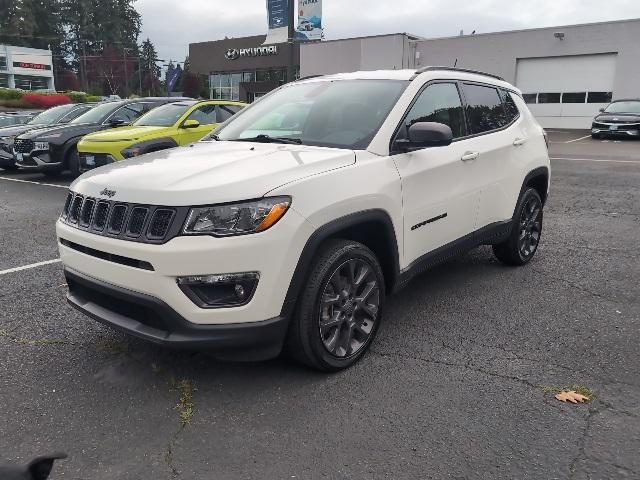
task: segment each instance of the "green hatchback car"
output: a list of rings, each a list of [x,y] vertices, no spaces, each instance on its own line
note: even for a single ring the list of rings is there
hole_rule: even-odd
[[[206,101],[180,101],[159,106],[138,119],[132,125],[89,134],[78,143],[79,163],[81,171],[87,171],[111,163],[147,153],[189,144],[202,139],[220,124],[248,105],[244,103],[221,100],[208,100]]]

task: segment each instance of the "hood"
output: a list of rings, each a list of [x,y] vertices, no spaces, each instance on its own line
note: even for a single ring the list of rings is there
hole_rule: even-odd
[[[640,123],[640,114],[626,113],[615,113],[617,114],[609,113],[601,113],[595,117],[595,121],[601,122],[614,123]]]
[[[0,128],[0,138],[6,137],[10,137],[20,135],[31,130],[41,128],[44,126],[40,125],[31,125],[23,124],[21,125],[16,125],[8,127]]]
[[[56,144],[61,144],[69,139],[86,135],[105,128],[103,125],[99,124],[71,124],[58,125],[34,130],[21,135],[21,138],[30,140],[39,141],[41,140]]]
[[[190,146],[157,152],[142,156],[137,159],[118,162],[87,172],[76,180],[70,187],[73,191],[91,196],[100,197],[99,192],[106,188],[116,192],[113,200],[136,203],[171,206],[201,205],[237,201],[258,198],[277,187],[296,180],[353,164],[355,160],[355,152],[351,150],[335,149],[308,146],[238,142],[199,142]]]
[[[93,134],[92,136],[84,140],[92,142],[111,142],[134,141],[138,141],[151,136],[158,136],[162,132],[168,129],[168,127],[144,126],[126,126],[112,129]]]

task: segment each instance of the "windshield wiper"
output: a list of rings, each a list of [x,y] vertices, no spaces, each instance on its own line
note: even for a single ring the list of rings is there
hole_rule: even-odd
[[[263,134],[261,134],[254,137],[237,139],[233,141],[255,142],[264,143],[271,143],[294,144],[298,145],[302,144],[302,139],[283,137],[273,137]]]

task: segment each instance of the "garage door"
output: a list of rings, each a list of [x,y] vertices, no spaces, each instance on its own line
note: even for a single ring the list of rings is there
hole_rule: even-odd
[[[531,110],[543,127],[548,128],[589,128],[594,115],[611,100],[613,89],[618,54],[596,54],[588,55],[517,59],[516,86],[522,91]]]

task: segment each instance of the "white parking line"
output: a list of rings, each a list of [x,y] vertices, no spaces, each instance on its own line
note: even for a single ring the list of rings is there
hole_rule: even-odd
[[[7,274],[21,271],[35,268],[51,264],[57,263],[61,261],[60,259],[55,259],[53,260],[45,261],[32,264],[13,268],[5,270],[0,271],[0,276]]]
[[[51,184],[47,183],[32,181],[13,178],[7,177],[0,177],[0,180],[4,180],[17,182],[35,184],[43,186],[47,186],[61,188],[65,188],[65,189],[69,188],[68,186],[64,185]]]
[[[602,163],[600,162],[609,163],[613,163],[634,164],[639,164],[640,166],[640,161],[628,160],[621,160],[599,159],[586,159],[576,158],[554,157],[549,158],[552,160],[581,161],[586,162],[593,162]]]
[[[586,138],[591,138],[591,135],[588,135],[583,137],[571,140],[570,140],[563,143],[570,143],[577,142],[581,140],[588,139]]]

